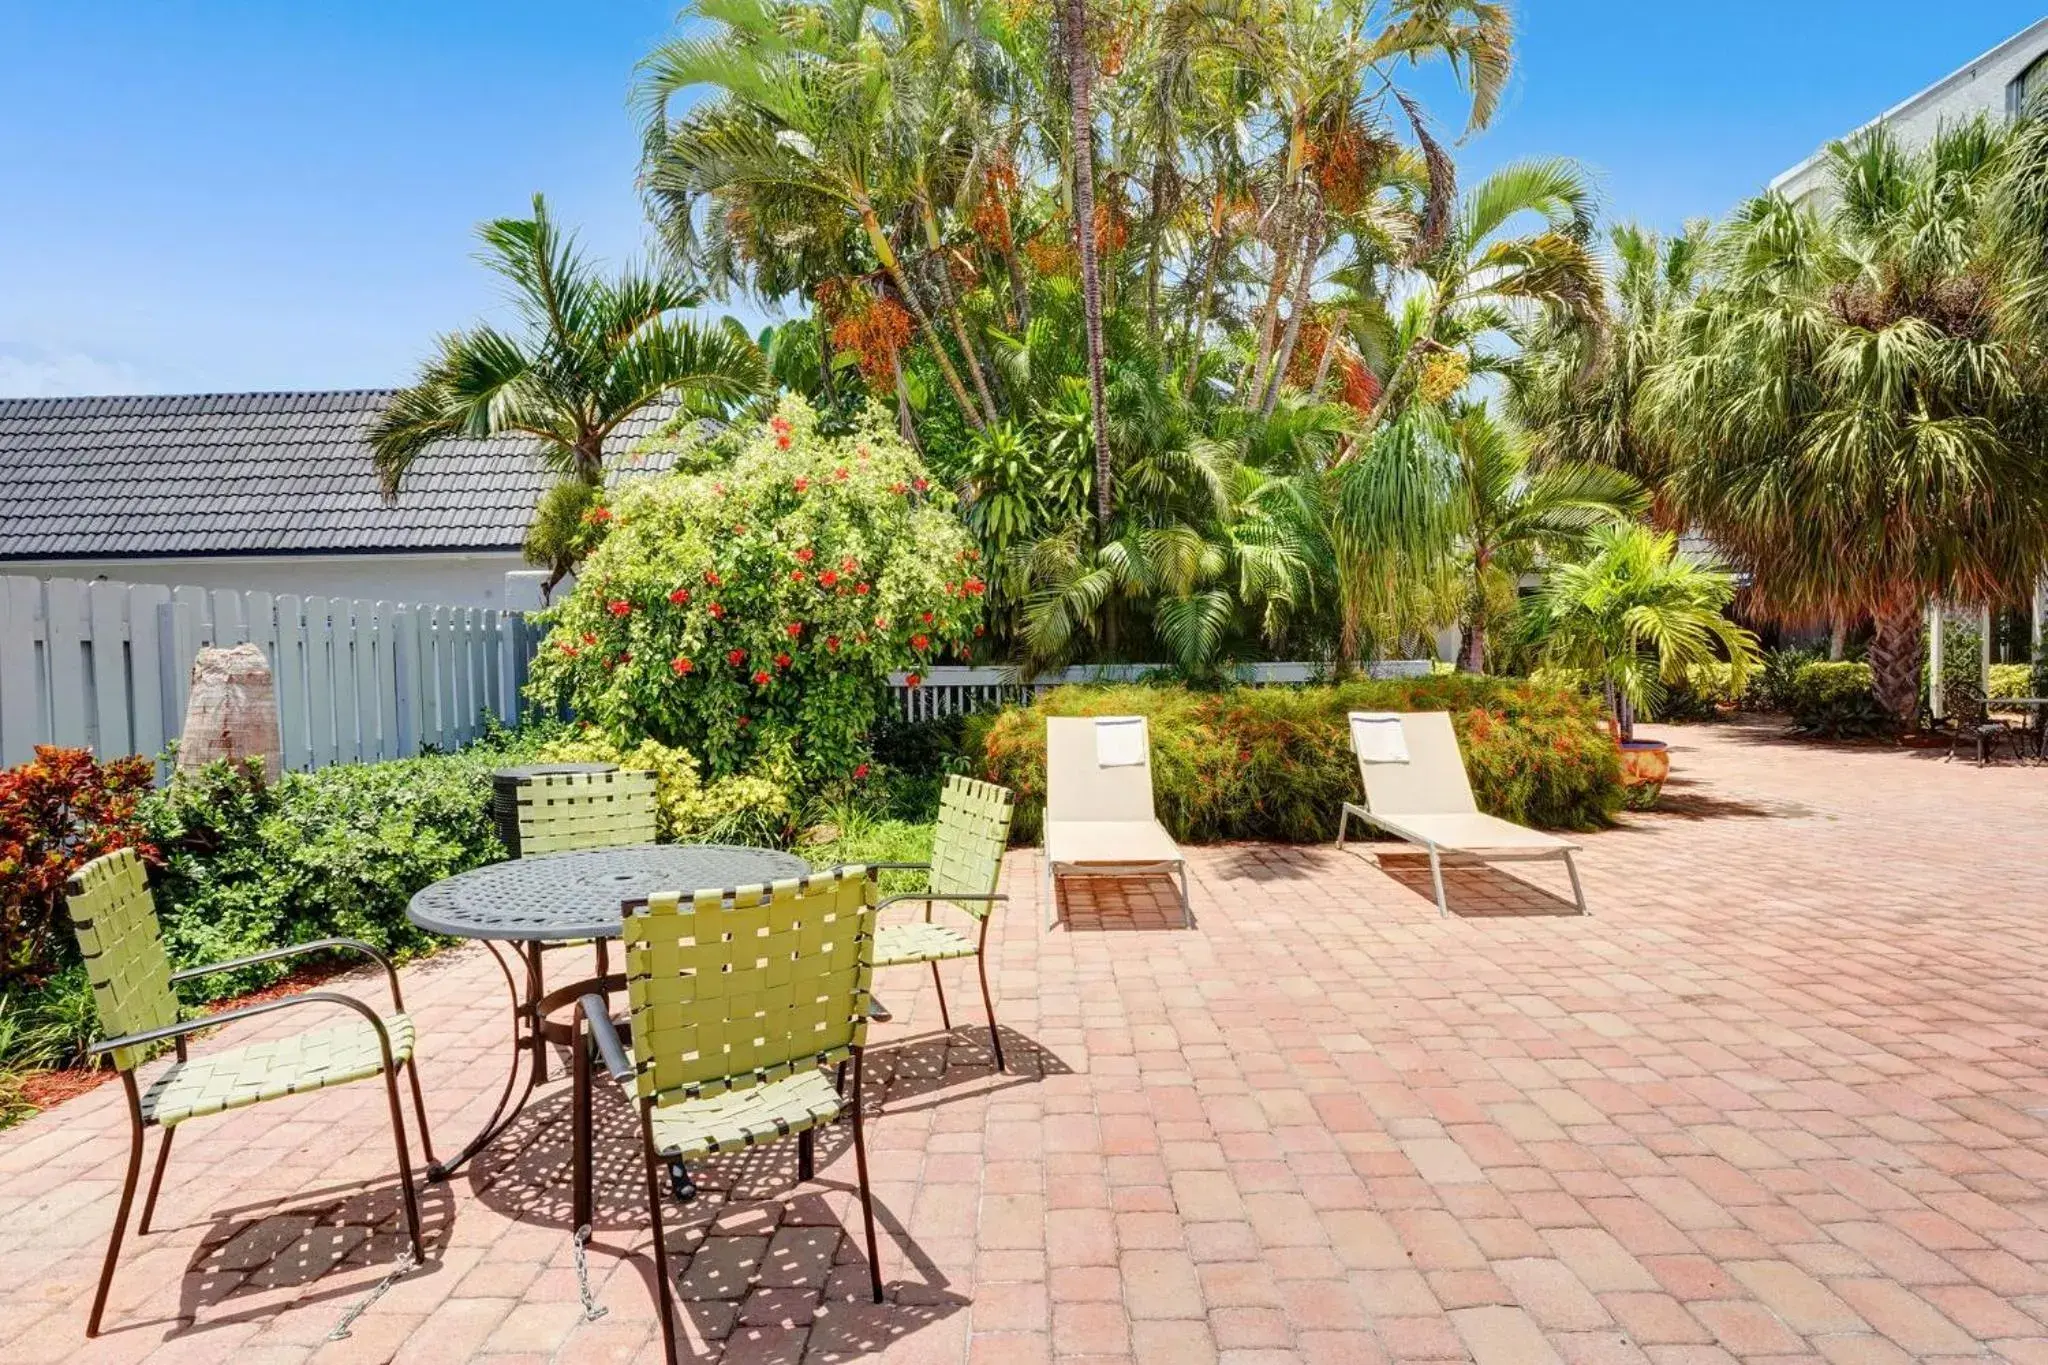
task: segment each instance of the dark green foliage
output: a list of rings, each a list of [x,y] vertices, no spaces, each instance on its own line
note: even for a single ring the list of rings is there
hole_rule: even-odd
[[[162,849],[166,864],[156,883],[158,910],[173,960],[182,966],[224,960],[272,947],[332,936],[353,937],[399,955],[419,951],[433,942],[404,918],[411,894],[437,879],[505,856],[488,814],[489,772],[509,760],[502,749],[486,748],[394,762],[340,765],[258,786],[223,764],[181,779],[152,800],[148,812],[152,836]],[[187,996],[199,1001],[266,984],[302,963],[293,961],[193,982]]]
[[[1789,713],[1794,712],[1798,694],[1796,683],[1798,672],[1809,664],[1827,662],[1826,651],[1818,647],[1790,647],[1766,651],[1761,666],[1751,678],[1744,703],[1752,710]]]
[[[1045,789],[1044,722],[1048,715],[1145,714],[1151,723],[1155,799],[1161,820],[1176,838],[1197,843],[1242,839],[1313,842],[1334,838],[1340,802],[1358,799],[1358,778],[1344,717],[1349,710],[1447,710],[1458,732],[1480,808],[1508,819],[1549,828],[1597,828],[1620,805],[1618,755],[1594,701],[1562,688],[1463,674],[1413,680],[1365,681],[1311,688],[1239,688],[1210,693],[1142,686],[1070,687],[1050,692],[1033,704],[969,726],[981,739],[983,775],[1018,792],[1014,837],[1029,842],[1040,833]]]
[[[1872,690],[1872,671],[1869,664],[1849,661],[1829,662],[1810,662],[1796,669],[1789,692],[1789,709],[1800,731],[1826,738],[1862,737],[1882,733],[1891,726],[1887,714],[1879,705]]]

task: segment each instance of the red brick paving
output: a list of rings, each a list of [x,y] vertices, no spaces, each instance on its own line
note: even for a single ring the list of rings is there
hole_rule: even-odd
[[[1758,728],[1681,729],[1666,809],[1585,840],[1590,919],[1571,916],[1560,869],[1453,870],[1443,920],[1413,859],[1323,848],[1223,847],[1191,852],[1198,928],[1182,931],[1171,883],[1070,883],[1067,928],[1042,934],[1036,854],[1013,854],[995,975],[1014,1075],[990,1071],[965,964],[949,969],[957,1030],[941,1037],[928,975],[908,970],[884,978],[897,1019],[874,1039],[872,1161],[890,1303],[864,1302],[844,1134],[821,1140],[819,1183],[793,1185],[793,1143],[699,1169],[706,1197],[670,1219],[690,1351],[698,1360],[972,1362],[1620,1362],[2048,1360],[2048,928],[2040,873],[2048,771],[1947,765],[1916,753],[1788,745]],[[0,1360],[644,1361],[656,1357],[643,1207],[625,1106],[607,1106],[592,1276],[604,1318],[583,1322],[567,1229],[565,1087],[556,1081],[478,1165],[424,1194],[431,1260],[368,1308],[343,1342],[324,1338],[392,1261],[400,1244],[381,1096],[363,1085],[193,1123],[175,1152],[156,1232],[128,1243],[103,1338],[87,1347],[81,1332],[127,1138],[117,1089],[100,1089],[0,1137]],[[502,1073],[501,984],[483,955],[465,950],[408,972],[437,1140],[451,1149],[487,1111]]]

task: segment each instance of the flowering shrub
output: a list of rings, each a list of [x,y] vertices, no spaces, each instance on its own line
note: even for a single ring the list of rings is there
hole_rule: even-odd
[[[0,773],[0,984],[20,979],[35,982],[56,969],[66,938],[59,909],[66,881],[79,866],[109,851],[132,846],[154,859],[138,814],[139,799],[149,791],[153,774],[149,761],[136,756],[100,764],[88,750],[38,745],[33,761]]]
[[[610,532],[585,563],[573,593],[551,613],[552,627],[534,667],[535,689],[546,698],[565,692],[577,714],[625,745],[647,738],[693,751],[716,776],[786,764],[803,779],[846,777],[863,761],[867,731],[883,705],[886,675],[969,654],[985,588],[983,565],[944,493],[875,408],[867,410],[846,437],[824,437],[802,400],[788,399],[774,418],[743,439],[731,466],[632,485],[616,498]]]
[[[1458,674],[1411,680],[1359,681],[1330,687],[1233,689],[1214,693],[1151,686],[1067,687],[1046,694],[1030,707],[1005,711],[988,723],[981,741],[985,776],[1018,792],[1015,836],[1032,840],[1041,828],[1045,787],[1045,718],[1049,715],[1143,714],[1149,718],[1156,805],[1162,821],[1174,837],[1195,843],[1237,839],[1313,842],[1334,838],[1341,801],[1361,799],[1345,716],[1352,710],[1442,710],[1450,712],[1480,809],[1519,822],[1558,829],[1599,826],[1619,805],[1618,753],[1602,724],[1599,704],[1570,690],[1523,681]]]

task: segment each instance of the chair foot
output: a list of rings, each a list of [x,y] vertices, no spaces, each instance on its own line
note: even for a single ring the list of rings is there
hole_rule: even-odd
[[[421,1263],[425,1261],[420,1216],[413,1179],[396,1073],[387,1058],[384,1074],[397,1158],[399,1181],[410,1246],[414,1260]]]
[[[699,1190],[690,1176],[685,1163],[679,1159],[667,1159],[666,1164],[671,1194],[677,1204],[684,1205],[693,1202],[698,1196]]]
[[[814,1130],[806,1129],[799,1134],[797,1176],[799,1182],[808,1182],[815,1178]]]

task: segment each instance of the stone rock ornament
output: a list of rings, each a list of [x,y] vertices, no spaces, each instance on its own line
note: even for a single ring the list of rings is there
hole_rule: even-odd
[[[259,778],[275,778],[283,769],[278,703],[273,673],[262,649],[257,644],[202,648],[192,666],[190,690],[177,763],[179,772],[193,772],[219,759],[241,764],[260,763]]]

